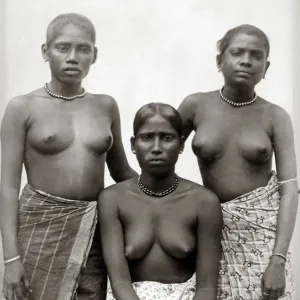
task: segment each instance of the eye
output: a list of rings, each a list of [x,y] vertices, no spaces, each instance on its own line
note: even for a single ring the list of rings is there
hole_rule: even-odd
[[[165,135],[164,138],[164,140],[169,142],[173,140],[173,136],[171,135]]]
[[[141,139],[144,141],[149,141],[151,138],[152,137],[148,134],[143,134],[142,136],[141,134]]]
[[[80,47],[79,50],[80,53],[85,53],[86,54],[90,52],[90,49],[87,47]]]
[[[68,50],[68,47],[65,45],[57,45],[56,48],[58,50],[61,52],[64,52]]]

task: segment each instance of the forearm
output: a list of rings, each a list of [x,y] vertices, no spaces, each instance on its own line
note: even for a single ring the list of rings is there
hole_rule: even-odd
[[[291,195],[286,194],[281,197],[280,202],[279,210],[277,220],[277,231],[273,253],[279,253],[286,256],[288,251],[291,240],[293,233],[297,214],[298,202],[298,196],[296,192],[295,194]]]
[[[205,288],[197,289],[194,300],[216,300],[217,298],[217,287],[215,288]]]
[[[129,167],[124,170],[118,170],[117,172],[113,172],[116,174],[111,174],[112,178],[116,181],[114,182],[121,182],[138,176],[138,173],[129,166]]]
[[[9,193],[9,195],[2,192],[0,202],[0,224],[2,240],[3,250],[3,256],[5,260],[15,257],[19,255],[18,239],[17,234],[18,230],[17,226],[18,222],[18,193],[14,192],[15,193]]]

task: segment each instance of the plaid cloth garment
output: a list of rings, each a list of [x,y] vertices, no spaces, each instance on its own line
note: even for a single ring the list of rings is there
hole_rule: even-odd
[[[77,289],[79,282],[80,275],[86,263],[91,246],[97,221],[97,202],[70,200],[52,196],[36,190],[27,183],[23,191],[19,201],[19,241],[20,253],[24,263],[25,271],[31,283],[32,293],[27,299],[32,300],[66,300],[73,299]]]
[[[249,193],[243,195],[231,201],[222,204],[224,222],[224,226],[222,232],[222,254],[220,270],[218,299],[235,300],[257,300],[261,299],[261,278],[268,264],[274,245],[276,234],[277,213],[279,208],[280,196],[278,191],[280,184],[274,171],[270,180],[266,186],[257,189]],[[290,300],[294,299],[294,294],[293,277],[291,267],[291,258],[289,253],[287,258],[286,269],[286,288],[284,296],[279,299],[286,300]]]
[[[140,300],[193,300],[195,295],[196,279],[195,273],[189,280],[183,283],[177,283],[167,284],[158,282],[150,281],[146,281],[136,282],[132,284],[135,291]],[[110,284],[108,284],[108,289],[107,296],[106,300],[116,300],[113,295],[112,290]]]

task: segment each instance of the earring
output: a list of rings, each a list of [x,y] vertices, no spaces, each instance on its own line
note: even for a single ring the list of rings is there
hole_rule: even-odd
[[[132,152],[134,154],[136,154],[136,150],[133,149]]]
[[[180,150],[179,153],[182,154],[183,152],[183,150]]]
[[[222,68],[221,70],[221,67],[218,67],[218,72],[221,72]]]
[[[48,62],[48,59],[46,58],[43,60],[46,62]]]

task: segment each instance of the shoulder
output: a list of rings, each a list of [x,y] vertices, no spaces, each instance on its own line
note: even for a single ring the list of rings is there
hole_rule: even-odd
[[[98,197],[98,202],[100,207],[108,205],[114,205],[118,206],[118,203],[119,199],[124,199],[129,191],[136,180],[136,178],[132,178],[118,183],[116,183],[106,188],[101,191]]]
[[[203,186],[199,184],[186,179],[182,179],[183,182],[188,193],[188,197],[192,199],[197,205],[198,206],[205,207],[208,209],[212,207],[220,207],[220,202],[218,198],[215,193]]]
[[[8,103],[5,112],[4,117],[18,117],[19,120],[24,120],[28,118],[29,116],[29,108],[30,102],[32,97],[31,94],[26,94],[22,95],[19,95],[15,97],[13,97]]]
[[[290,121],[291,119],[289,114],[285,109],[280,106],[275,104],[271,104],[270,109],[272,115],[272,119],[277,122],[283,122]]]
[[[88,94],[93,100],[102,105],[104,105],[109,107],[116,106],[117,104],[116,100],[111,96],[106,94]]]
[[[210,91],[208,92],[199,92],[191,94],[184,98],[184,99],[181,104],[182,105],[190,106],[194,106],[196,105],[200,102],[208,100],[210,98],[215,95],[217,91]]]

